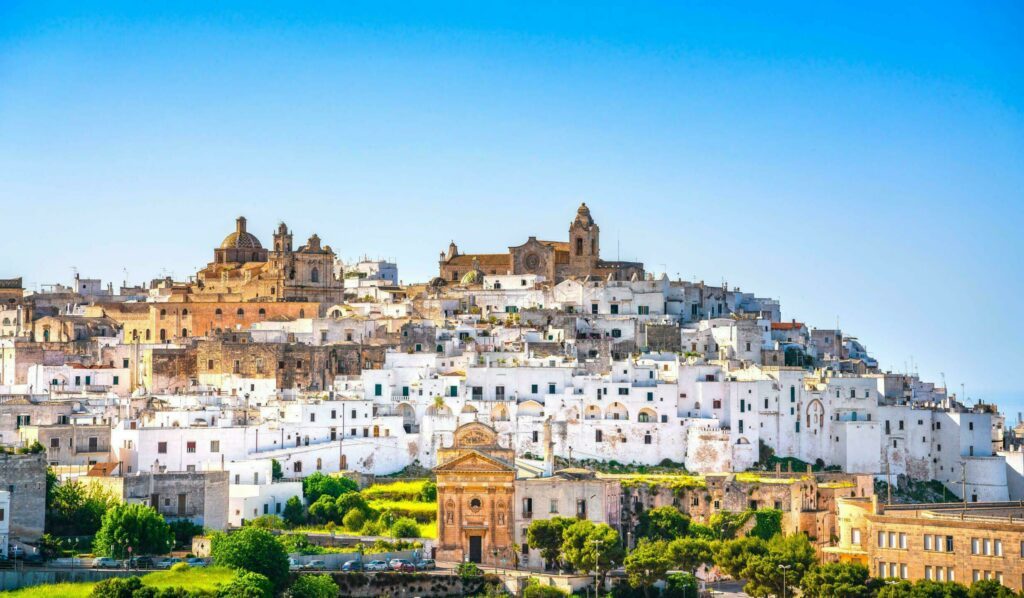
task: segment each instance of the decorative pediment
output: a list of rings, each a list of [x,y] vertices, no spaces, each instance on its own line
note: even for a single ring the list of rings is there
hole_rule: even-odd
[[[472,472],[505,472],[514,473],[515,469],[513,467],[501,460],[493,458],[485,454],[475,450],[471,450],[465,454],[435,468],[434,472],[441,473]]]
[[[498,434],[494,429],[484,424],[477,422],[472,422],[459,427],[455,432],[453,448],[488,447],[494,447],[498,446]]]

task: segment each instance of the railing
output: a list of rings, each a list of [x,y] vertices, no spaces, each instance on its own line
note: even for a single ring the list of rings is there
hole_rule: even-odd
[[[532,517],[532,511],[529,511],[526,510],[522,511],[522,518],[525,519],[531,519]]]

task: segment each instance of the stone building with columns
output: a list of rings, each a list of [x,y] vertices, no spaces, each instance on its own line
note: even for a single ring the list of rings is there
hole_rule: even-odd
[[[584,202],[578,209],[575,219],[569,224],[569,241],[544,241],[531,236],[524,244],[509,247],[507,253],[491,254],[462,254],[453,240],[446,252],[440,253],[439,268],[439,277],[449,284],[478,282],[483,275],[513,275],[530,274],[543,276],[546,280],[558,282],[571,277],[583,278],[588,276],[624,280],[644,277],[644,267],[642,263],[604,260],[600,259],[600,228],[591,216],[590,210]]]
[[[469,422],[455,429],[452,447],[437,449],[438,465],[435,469],[438,493],[438,534],[436,558],[443,561],[468,561],[494,566],[512,563],[514,558],[514,536],[513,515],[514,485],[516,474],[514,464],[515,452],[513,448],[500,445],[498,433],[490,426],[477,422]]]

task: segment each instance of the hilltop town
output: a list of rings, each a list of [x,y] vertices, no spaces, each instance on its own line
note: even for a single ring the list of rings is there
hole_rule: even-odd
[[[558,517],[584,519],[616,529],[627,551],[637,545],[647,510],[669,506],[704,526],[726,515],[778,511],[780,532],[805,534],[822,560],[864,563],[874,576],[945,581],[995,579],[1019,591],[1024,567],[1016,552],[1023,544],[1024,457],[1019,433],[992,404],[965,401],[934,381],[884,370],[853,331],[818,327],[784,311],[779,301],[724,284],[684,281],[650,273],[643,263],[604,260],[598,216],[584,203],[571,216],[565,237],[465,253],[454,241],[439,255],[437,277],[415,284],[400,283],[397,264],[373,259],[346,263],[313,232],[300,246],[284,222],[272,229],[267,246],[242,216],[213,249],[211,262],[184,281],[167,278],[118,287],[85,277],[28,291],[19,277],[0,280],[0,546],[3,556],[38,552],[44,532],[52,532],[46,479],[101,487],[119,501],[149,505],[170,521],[189,521],[205,529],[186,550],[201,555],[204,533],[239,529],[270,515],[329,526],[318,543],[368,542],[389,535],[380,521],[349,525],[348,511],[326,516],[308,480],[349,479],[362,490],[394,484],[415,484],[414,507],[391,506],[412,520],[418,558],[428,553],[435,561],[545,570],[547,557],[528,539],[531,524]]]

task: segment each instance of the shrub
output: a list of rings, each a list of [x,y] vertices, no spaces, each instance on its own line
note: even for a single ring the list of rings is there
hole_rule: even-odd
[[[483,572],[474,562],[460,562],[455,569],[455,573],[464,581],[482,576]]]
[[[245,525],[266,529],[283,529],[285,526],[285,522],[280,516],[272,514],[265,515],[262,515],[254,519],[245,521]]]
[[[348,529],[353,531],[357,531],[364,527],[366,519],[364,513],[355,507],[346,513],[342,521],[343,525]]]
[[[380,536],[384,531],[381,523],[372,521],[366,521],[360,531],[360,534],[366,536]]]
[[[288,557],[282,545],[269,531],[252,527],[247,527],[220,538],[213,544],[212,551],[213,560],[215,564],[253,572],[261,574],[277,588],[281,588],[286,584],[289,571]]]
[[[191,569],[190,564],[183,562],[179,562],[171,566],[170,571],[177,573],[184,573]]]
[[[274,593],[274,586],[268,578],[261,574],[249,571],[242,572],[231,580],[231,582],[225,585],[220,588],[217,595],[222,598],[272,598]]]
[[[338,585],[334,582],[331,576],[324,574],[319,575],[303,575],[299,576],[288,591],[289,598],[335,598],[339,595],[340,589]]]
[[[336,507],[335,498],[327,494],[323,494],[310,506],[308,511],[310,518],[319,523],[326,523],[332,521],[336,521],[339,517],[339,512]]]
[[[522,594],[523,598],[562,598],[568,595],[564,592],[556,587],[541,585],[535,578],[531,578],[524,590]]]
[[[390,528],[390,535],[395,538],[414,538],[420,536],[419,528],[415,520],[404,517],[398,519],[393,522]]]
[[[95,598],[132,598],[135,592],[142,589],[143,585],[139,577],[132,577],[123,578],[109,578],[98,583],[94,587],[92,591],[91,596]]]
[[[424,502],[437,502],[437,485],[433,482],[426,482],[423,487],[420,493],[420,500]]]
[[[353,480],[343,477],[328,476],[320,472],[316,472],[311,475],[303,479],[303,492],[306,500],[312,503],[316,502],[320,497],[326,495],[332,498],[336,498],[342,494],[352,492],[358,492],[358,486]]]

